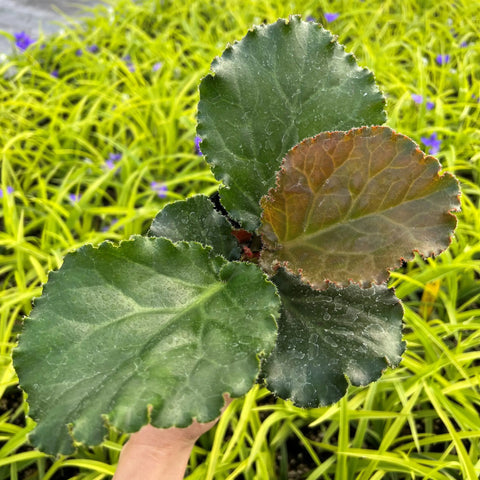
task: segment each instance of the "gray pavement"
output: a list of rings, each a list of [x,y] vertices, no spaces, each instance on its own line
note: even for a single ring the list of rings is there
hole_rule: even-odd
[[[53,22],[60,22],[65,23],[64,17],[54,9],[57,8],[69,16],[75,17],[82,13],[81,6],[92,6],[101,2],[97,0],[0,0],[0,31],[5,31],[12,34],[24,31],[31,37],[36,38],[40,31],[47,33],[52,33],[59,30],[61,26]],[[0,53],[9,53],[11,50],[11,43],[4,36],[0,36]]]

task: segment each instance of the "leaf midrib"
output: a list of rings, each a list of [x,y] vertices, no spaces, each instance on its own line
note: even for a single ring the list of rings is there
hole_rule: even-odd
[[[199,306],[213,296],[219,291],[227,285],[221,282],[217,282],[209,288],[207,288],[203,294],[196,298],[187,308],[183,308],[178,314],[170,318],[167,322],[162,325],[161,330],[166,328],[179,318],[189,311]],[[163,309],[147,309],[124,316],[111,322],[106,323],[93,330],[87,337],[84,337],[80,343],[84,344],[89,338],[100,330],[110,327],[118,322],[128,319],[135,315],[146,313],[156,313]],[[128,354],[122,363],[121,361],[115,370],[110,371],[108,375],[104,376],[106,372],[96,372],[94,377],[101,376],[104,383],[108,377],[115,376],[125,363],[130,361],[131,358]],[[152,337],[140,350],[135,352],[135,357],[140,357],[152,344],[156,344],[158,333],[158,330]],[[92,379],[86,379],[83,377],[76,382],[71,384],[68,389],[64,389],[64,394],[76,389],[78,384]],[[73,412],[77,412],[79,405],[78,404],[64,416],[71,419]],[[62,403],[64,395],[57,396],[57,404]],[[179,308],[167,308],[162,311],[168,310],[175,311]],[[79,344],[74,344],[77,348]],[[69,359],[72,356],[68,355]],[[88,392],[87,398],[90,394]]]
[[[170,325],[188,312],[206,302],[211,297],[215,295],[219,291],[227,285],[219,281],[205,290],[201,295],[195,297],[194,301],[189,304],[176,307],[139,308],[137,311],[122,316],[106,322],[93,329],[87,337],[82,338],[82,344],[89,340],[91,336],[95,335],[103,329],[112,327],[135,316],[145,314],[153,314],[158,313],[165,314],[179,312],[167,320],[161,327],[162,330]]]

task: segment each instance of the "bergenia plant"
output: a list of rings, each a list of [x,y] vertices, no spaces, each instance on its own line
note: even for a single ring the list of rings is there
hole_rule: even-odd
[[[355,59],[320,25],[295,17],[252,28],[242,40],[227,47],[201,82],[197,134],[202,140],[200,148],[220,184],[217,206],[202,194],[168,204],[155,218],[148,233],[116,244],[87,245],[67,255],[60,270],[53,272],[25,323],[13,361],[29,404],[29,414],[37,423],[30,440],[44,452],[70,454],[77,444],[98,445],[112,426],[125,432],[135,432],[148,422],[156,427],[187,426],[195,419],[203,423],[218,417],[226,395],[241,397],[258,381],[276,395],[304,408],[334,403],[346,393],[348,385],[364,386],[379,378],[384,369],[397,366],[405,347],[402,341],[402,304],[387,284],[389,273],[417,253],[425,257],[436,255],[448,247],[457,221],[452,212],[459,210],[459,185],[454,176],[440,172],[439,160],[422,152],[416,143],[386,126],[385,102],[371,72],[358,66]]]

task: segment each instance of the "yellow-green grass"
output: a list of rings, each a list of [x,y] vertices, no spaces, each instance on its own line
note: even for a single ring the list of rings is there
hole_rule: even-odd
[[[222,0],[181,2],[153,0],[137,2],[122,0],[112,3],[110,9],[98,7],[84,25],[44,39],[0,64],[0,146],[1,152],[0,255],[0,479],[100,479],[112,476],[125,435],[112,431],[104,444],[91,450],[81,447],[73,457],[52,459],[30,448],[27,437],[34,423],[25,418],[26,405],[18,391],[10,354],[23,316],[30,311],[32,298],[39,295],[48,271],[59,266],[65,253],[85,243],[118,240],[145,231],[152,217],[164,203],[199,192],[210,194],[217,184],[194,147],[197,86],[214,56],[220,54],[227,43],[241,38],[252,24],[272,21],[296,12],[323,22],[357,57],[359,64],[374,70],[378,84],[387,96],[388,125],[420,142],[435,132],[442,143],[438,158],[446,169],[456,174],[462,183],[462,205],[457,232],[450,249],[435,259],[417,259],[392,275],[391,284],[405,304],[405,338],[408,347],[400,367],[366,388],[350,388],[346,398],[331,407],[303,410],[276,399],[257,386],[245,398],[234,400],[215,429],[201,438],[191,457],[189,479],[415,479],[475,479],[480,473],[480,241],[480,5],[475,1],[424,0],[244,1]],[[167,188],[166,198],[160,198],[151,185],[152,181]],[[327,25],[322,13],[340,13],[339,17]],[[107,162],[110,154],[122,154],[112,170]],[[422,95],[424,102],[416,103],[411,94]]]

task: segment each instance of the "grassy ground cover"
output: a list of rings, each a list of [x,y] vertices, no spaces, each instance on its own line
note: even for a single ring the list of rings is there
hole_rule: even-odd
[[[65,253],[85,243],[124,239],[135,233],[144,233],[156,211],[166,202],[200,192],[210,194],[217,185],[194,145],[197,84],[226,44],[242,37],[251,25],[296,13],[322,21],[357,57],[360,64],[373,70],[388,102],[389,125],[416,140],[461,180],[463,193],[457,233],[450,249],[436,259],[417,259],[393,275],[392,285],[405,304],[405,338],[408,348],[400,367],[367,388],[351,388],[346,398],[333,406],[302,411],[258,388],[232,403],[216,427],[199,441],[191,458],[188,479],[362,479],[477,479],[480,473],[480,85],[480,6],[477,1],[309,0],[242,0],[191,1],[185,4],[172,0],[118,0],[109,8],[97,8],[83,27],[70,27],[54,37],[44,38],[0,63],[0,285],[0,479],[99,479],[111,477],[125,436],[113,431],[103,445],[92,449],[80,448],[73,457],[51,459],[29,448],[27,433],[32,429],[11,363],[11,351],[24,314],[28,314],[32,298],[39,295],[48,271],[59,266]]]

